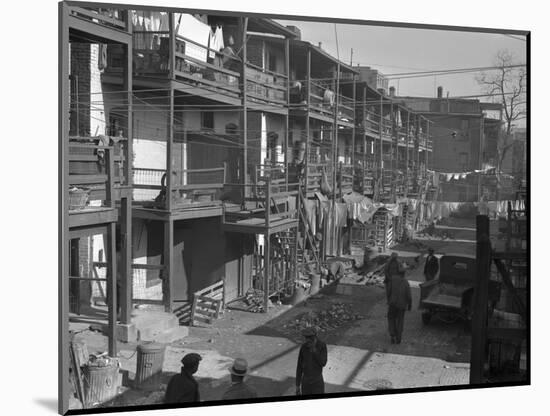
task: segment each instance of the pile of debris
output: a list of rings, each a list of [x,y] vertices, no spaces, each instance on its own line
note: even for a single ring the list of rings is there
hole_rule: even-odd
[[[318,332],[322,332],[338,328],[339,327],[348,322],[359,320],[364,318],[363,316],[355,313],[350,307],[350,306],[343,303],[333,303],[329,309],[318,311],[313,311],[300,315],[293,320],[287,323],[282,326],[288,331],[300,334],[303,329],[307,327],[315,327]]]
[[[264,294],[263,290],[255,289],[250,288],[245,294],[244,301],[247,307],[247,311],[259,313],[264,311]]]

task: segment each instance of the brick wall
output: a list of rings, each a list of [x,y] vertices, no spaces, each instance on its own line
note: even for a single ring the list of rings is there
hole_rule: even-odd
[[[72,43],[70,51],[71,101],[70,135],[87,135],[90,131],[90,110],[89,106],[90,98],[89,94],[90,90],[90,62],[91,56],[90,52],[91,44],[76,43]]]
[[[106,134],[106,116],[103,102],[104,98],[101,82],[101,74],[98,67],[99,48],[99,44],[71,43],[70,53],[71,59],[70,64],[71,86],[71,102],[70,135],[89,135]]]

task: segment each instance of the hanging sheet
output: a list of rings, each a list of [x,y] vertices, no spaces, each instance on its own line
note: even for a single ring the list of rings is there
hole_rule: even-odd
[[[313,235],[315,235],[317,231],[316,229],[317,209],[317,205],[316,201],[307,199],[305,199],[304,202],[304,207],[307,221]]]
[[[223,39],[223,29],[221,26],[217,26],[215,31],[214,32],[210,31],[210,38],[209,42],[210,48],[211,49],[215,50],[217,52],[225,48],[224,42]],[[216,53],[210,50],[209,54],[209,58],[213,59],[216,58]]]
[[[191,15],[187,14],[181,14],[179,20],[178,35],[194,42],[185,42],[185,54],[200,61],[207,62],[207,48],[211,30],[210,26],[198,20]]]

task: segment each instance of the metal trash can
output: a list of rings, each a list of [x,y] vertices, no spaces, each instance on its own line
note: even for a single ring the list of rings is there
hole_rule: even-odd
[[[103,361],[91,362],[83,366],[85,398],[85,407],[91,407],[109,401],[118,395],[118,375],[119,371],[118,360],[111,359],[107,362]]]
[[[134,387],[143,390],[153,391],[160,389],[160,384],[166,345],[153,342],[148,342],[139,345],[137,348],[137,364],[136,375],[134,381]]]

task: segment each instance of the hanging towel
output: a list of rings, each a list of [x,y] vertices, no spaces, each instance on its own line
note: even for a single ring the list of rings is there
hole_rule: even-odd
[[[339,227],[345,227],[347,224],[347,204],[345,203],[337,203],[336,206],[336,226]]]
[[[210,49],[212,49],[218,52],[223,49],[225,48],[225,47],[223,39],[223,30],[221,26],[217,26],[215,32],[210,31]],[[213,59],[216,58],[216,53],[210,50],[209,54],[209,58]]]
[[[450,181],[452,179],[453,175],[452,173],[447,173],[446,175],[445,173],[446,181]]]
[[[323,99],[324,104],[329,106],[332,107],[334,106],[335,95],[334,92],[327,88],[324,92]]]
[[[194,42],[185,42],[185,54],[200,61],[207,62],[207,50],[209,38],[211,30],[209,25],[205,24],[188,14],[181,14],[179,21],[178,35]]]
[[[107,44],[99,44],[98,57],[98,68],[101,73],[107,68]]]
[[[304,207],[307,221],[313,235],[317,234],[316,233],[316,215],[317,205],[315,200],[304,199]]]

